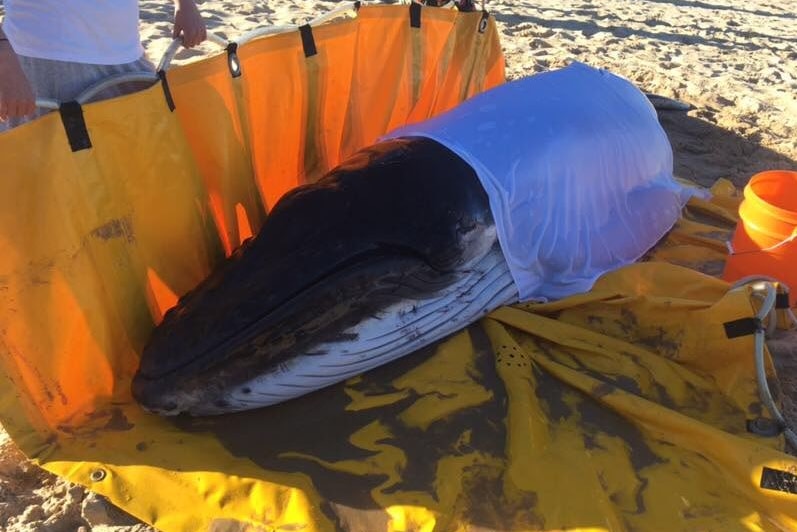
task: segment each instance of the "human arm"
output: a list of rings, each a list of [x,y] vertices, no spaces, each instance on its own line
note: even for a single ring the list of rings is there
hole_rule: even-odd
[[[32,88],[19,63],[16,53],[0,27],[0,121],[4,121],[10,118],[16,118],[35,113],[35,98]]]
[[[206,25],[194,0],[175,0],[175,11],[173,37],[177,38],[182,36],[183,45],[187,48],[191,48],[203,42],[206,38]]]

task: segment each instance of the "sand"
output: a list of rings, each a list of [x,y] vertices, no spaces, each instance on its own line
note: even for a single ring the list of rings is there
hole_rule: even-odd
[[[676,158],[676,174],[707,186],[722,176],[741,186],[757,171],[774,168],[797,169],[797,20],[788,2],[759,0],[492,0],[486,5],[498,22],[506,56],[508,77],[516,78],[551,69],[578,60],[622,74],[638,84],[643,90],[682,100],[695,108],[688,113],[662,113],[662,122],[671,138]],[[139,532],[151,529],[110,506],[100,499],[29,464],[0,428],[0,529],[15,531],[98,531]],[[200,5],[211,29],[230,38],[261,25],[301,23],[338,5],[328,0],[284,0],[279,2],[207,0]],[[170,42],[172,2],[142,0],[142,38],[151,58],[156,62]],[[797,390],[797,334],[774,341],[771,346],[779,357],[786,389]],[[201,56],[201,50],[178,55],[177,64]]]

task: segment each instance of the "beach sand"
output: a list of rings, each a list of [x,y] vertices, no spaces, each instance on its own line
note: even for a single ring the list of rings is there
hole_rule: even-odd
[[[789,2],[756,0],[518,0],[491,0],[486,5],[499,24],[510,78],[516,78],[559,67],[574,59],[608,69],[632,80],[645,91],[676,98],[694,106],[691,112],[664,112],[660,117],[675,150],[676,174],[706,186],[723,177],[741,186],[757,171],[776,168],[797,169],[797,21]],[[0,529],[12,531],[65,531],[84,530],[129,532],[152,530],[104,503],[101,499],[44,472],[27,462],[0,428]],[[284,0],[280,2],[207,0],[200,5],[211,29],[230,38],[261,25],[302,23],[338,5],[333,1]],[[145,0],[141,2],[143,40],[151,58],[157,62],[170,41],[172,2]],[[773,351],[781,354],[784,389],[797,390],[797,336],[792,335],[772,343]],[[202,50],[182,53],[176,62],[191,61],[202,54]]]

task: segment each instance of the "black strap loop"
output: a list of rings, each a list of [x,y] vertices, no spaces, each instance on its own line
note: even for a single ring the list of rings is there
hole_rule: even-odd
[[[176,107],[170,89],[165,71],[159,70],[157,74],[161,82],[162,89],[169,109],[172,113]]]
[[[64,128],[72,151],[75,152],[91,148],[92,144],[88,133],[82,110],[82,106],[75,100],[70,102],[65,102],[60,105],[59,110]]]
[[[764,437],[776,437],[783,433],[785,427],[780,424],[775,420],[761,417],[747,420],[746,426],[747,431],[753,434]]]
[[[420,3],[412,2],[409,9],[410,15],[410,26],[413,28],[421,28],[421,11],[422,7]]]
[[[227,55],[228,59],[228,68],[232,77],[236,78],[241,76],[241,68],[239,59],[237,53],[238,44],[234,42],[230,42],[226,48]]]
[[[763,489],[778,491],[791,494],[797,494],[797,476],[790,472],[771,468],[763,466],[760,481],[760,487]]]
[[[305,56],[307,58],[317,55],[317,50],[312,31],[312,27],[308,24],[299,27]]]
[[[727,338],[731,339],[743,336],[754,334],[759,331],[765,330],[762,321],[754,316],[750,318],[744,318],[724,323],[725,331]]]
[[[789,292],[783,292],[785,293],[780,293],[776,295],[775,306],[776,309],[789,309]]]

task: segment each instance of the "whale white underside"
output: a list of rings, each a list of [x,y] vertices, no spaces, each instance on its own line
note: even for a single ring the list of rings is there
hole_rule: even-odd
[[[225,404],[224,408],[218,408],[211,403],[197,405],[189,411],[193,414],[205,415],[274,405],[312,392],[375,368],[409,354],[462,329],[500,306],[517,302],[517,290],[499,245],[493,245],[488,252],[468,266],[454,283],[448,284],[432,297],[421,299],[405,299],[360,322],[343,334],[357,339],[318,345],[311,354],[299,355],[275,367],[273,371],[256,377],[226,392],[221,398]]]

